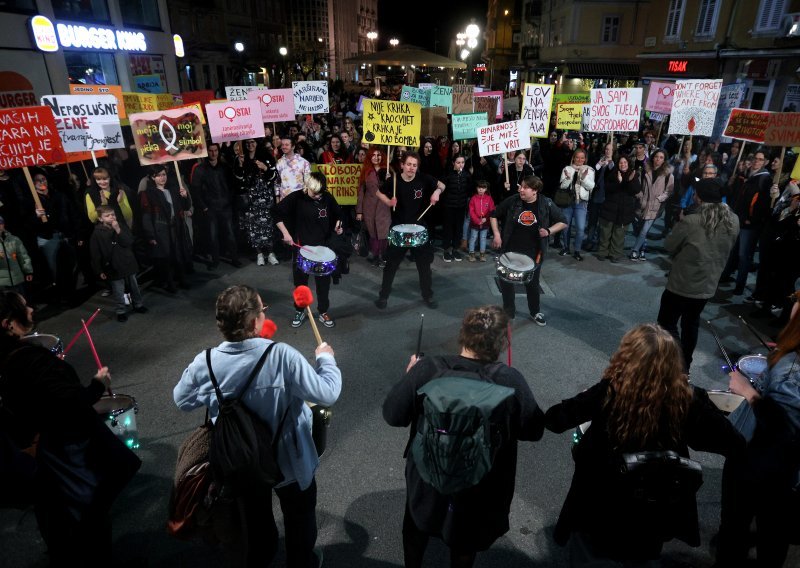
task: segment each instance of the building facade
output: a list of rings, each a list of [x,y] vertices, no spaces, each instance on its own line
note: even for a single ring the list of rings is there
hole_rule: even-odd
[[[522,68],[519,58],[519,48],[522,38],[521,31],[522,0],[489,0],[486,24],[484,35],[485,46],[482,57],[486,67],[484,82],[485,86],[494,89],[507,90],[513,81],[512,74]]]

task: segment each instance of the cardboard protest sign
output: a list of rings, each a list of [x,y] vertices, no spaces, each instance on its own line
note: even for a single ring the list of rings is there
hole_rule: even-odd
[[[473,113],[473,101],[475,85],[457,84],[452,87],[452,93],[453,101],[451,114],[458,114]]]
[[[457,114],[452,115],[452,120],[453,140],[465,140],[477,138],[477,134],[478,128],[489,125],[486,112],[479,113]]]
[[[127,118],[126,110],[121,86],[117,85],[97,85],[69,84],[70,95],[113,95],[117,100],[117,108],[120,120]]]
[[[206,105],[206,114],[212,141],[217,142],[224,142],[242,140],[250,138],[263,138],[265,134],[259,101],[249,100],[242,101],[229,101],[225,103],[211,104]]]
[[[417,88],[424,89],[431,89],[437,86],[439,86],[435,83],[419,83]]]
[[[442,107],[421,108],[421,136],[436,137],[448,135],[447,109]]]
[[[248,97],[249,92],[254,90],[261,89],[260,87],[250,86],[231,86],[225,87],[226,99],[229,101],[247,100],[251,97]]]
[[[49,95],[42,97],[42,104],[52,110],[62,143],[65,152],[79,152],[103,149],[121,148],[125,147],[117,107],[117,99],[111,95]]]
[[[800,145],[800,112],[775,112],[769,114],[765,131],[764,142],[768,145],[773,146],[788,147]]]
[[[421,89],[409,86],[403,86],[401,91],[400,100],[406,102],[411,102],[420,104],[422,107],[426,107],[430,106],[430,100],[431,90],[427,89]]]
[[[207,149],[200,116],[194,108],[183,108],[128,115],[140,163],[144,166],[176,161],[206,157]]]
[[[663,114],[671,114],[673,99],[675,88],[675,83],[666,83],[654,81],[650,83],[647,100],[645,106],[645,110],[647,110]]]
[[[744,99],[746,91],[746,83],[734,83],[736,84],[726,85],[721,88],[718,104],[712,135],[712,140],[718,140],[724,143],[730,143],[732,139],[722,135],[727,124],[732,109],[739,107]]]
[[[755,111],[748,109],[733,108],[731,111],[724,133],[727,137],[760,143],[764,142],[768,117],[770,113],[765,111]]]
[[[193,102],[195,103],[182,104],[169,107],[173,109],[188,108],[192,109],[201,117],[202,124],[206,124],[205,114],[202,105],[198,102]],[[223,103],[228,101],[224,100],[215,101],[213,102]]]
[[[260,88],[250,90],[247,95],[247,100],[255,100],[259,101],[263,122],[274,122],[291,121],[295,119],[294,108],[294,98],[292,89],[267,89]]]
[[[173,94],[153,94],[131,93],[126,92],[122,94],[127,114],[146,112],[153,112],[159,110],[165,110],[173,107],[175,103]]]
[[[521,119],[529,122],[530,128],[531,136],[539,138],[546,138],[548,134],[550,122],[550,114],[554,89],[553,85],[526,83],[524,86]]]
[[[487,116],[488,124],[494,124],[496,121],[496,112],[498,101],[498,99],[494,97],[475,97],[473,100],[474,111],[477,113],[485,113]]]
[[[676,82],[668,134],[685,135],[712,136],[715,118],[722,85],[722,79],[714,80],[680,80]]]
[[[293,81],[292,86],[294,101],[294,114],[312,114],[329,113],[328,85],[327,81]]]
[[[64,152],[53,114],[49,107],[43,106],[31,106],[6,109],[0,109],[0,170],[10,170],[16,168],[50,164],[64,161]]]
[[[556,105],[563,103],[576,103],[589,104],[590,100],[590,92],[579,92],[581,93],[559,94],[554,94],[551,109],[552,113],[556,111]]]
[[[592,132],[634,132],[639,130],[642,93],[642,88],[609,88],[607,89],[592,89],[590,94],[588,130]]]
[[[319,171],[325,176],[327,184],[327,190],[336,198],[338,205],[357,205],[358,186],[363,166],[363,164],[314,164],[311,171]]]
[[[495,120],[501,120],[503,116],[503,98],[504,94],[503,91],[484,91],[479,93],[475,93],[473,97],[474,105],[478,104],[477,101],[481,98],[489,98],[497,101]],[[486,107],[479,108],[475,106],[474,111],[478,112],[486,110]]]
[[[398,146],[406,146],[412,148],[420,147],[421,113],[421,106],[416,103],[368,99],[364,101],[364,115],[363,120],[364,140],[371,144]]]
[[[559,103],[556,108],[556,128],[560,130],[582,130],[582,124],[584,113],[584,109],[586,105],[578,103]]]
[[[522,120],[517,120],[490,125],[478,128],[478,137],[479,151],[481,156],[486,156],[498,154],[504,154],[512,151],[530,148],[531,146],[529,122]]]
[[[453,88],[448,86],[434,86],[429,90],[430,96],[429,106],[434,107],[443,107],[447,109],[446,114],[452,114],[453,96]]]

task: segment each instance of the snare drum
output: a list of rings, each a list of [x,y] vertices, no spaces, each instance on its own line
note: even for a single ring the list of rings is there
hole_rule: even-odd
[[[732,413],[745,400],[743,396],[728,391],[714,390],[707,391],[709,398],[714,405],[726,415]]]
[[[507,252],[500,256],[497,262],[497,276],[502,280],[508,283],[515,284],[527,284],[532,280],[536,266],[534,260],[528,256],[523,254],[511,252]]]
[[[767,358],[763,355],[755,354],[753,355],[747,355],[740,358],[737,363],[737,366],[742,372],[755,381],[760,379],[761,375],[767,370],[768,366]]]
[[[119,439],[130,449],[137,449],[139,445],[136,417],[138,409],[135,399],[131,396],[119,394],[102,396],[93,406],[96,412],[103,417],[106,424],[115,435]]]
[[[337,266],[337,257],[334,251],[328,247],[320,246],[304,246],[297,251],[297,267],[303,272],[310,275],[319,276],[325,276],[329,275],[335,271]]]
[[[391,245],[398,247],[418,247],[427,243],[428,239],[428,234],[427,229],[423,226],[415,224],[400,224],[392,227],[389,232],[388,239]]]
[[[35,333],[30,335],[22,337],[21,340],[48,349],[50,352],[63,359],[64,346],[62,340],[57,336],[49,334],[43,334]]]
[[[330,425],[330,421],[332,416],[332,412],[330,408],[318,405],[310,402],[305,403],[310,407],[312,414],[312,438],[317,451],[318,457],[322,456],[326,448],[327,438],[327,429]]]

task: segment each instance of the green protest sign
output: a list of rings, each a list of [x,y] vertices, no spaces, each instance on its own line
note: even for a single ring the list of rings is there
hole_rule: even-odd
[[[477,128],[488,125],[487,112],[480,113],[458,114],[452,115],[453,140],[459,140],[473,139],[477,138]]]

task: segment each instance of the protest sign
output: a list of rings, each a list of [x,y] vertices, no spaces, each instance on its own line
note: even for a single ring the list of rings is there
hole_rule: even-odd
[[[174,97],[172,94],[150,94],[132,93],[124,92],[122,95],[127,114],[146,112],[150,112],[172,108],[175,104]]]
[[[662,122],[666,120],[669,115],[652,111],[645,111],[646,117],[653,121]]]
[[[134,76],[135,89],[139,92],[153,94],[159,94],[164,92],[164,86],[159,74],[150,74],[146,75],[138,75]]]
[[[426,107],[430,106],[430,100],[431,90],[427,89],[421,89],[409,86],[403,86],[401,91],[400,100],[404,102],[411,102],[420,104],[422,107]]]
[[[521,119],[527,121],[530,125],[530,132],[533,137],[544,138],[548,136],[550,121],[550,115],[554,90],[554,85],[526,83],[524,86]]]
[[[476,106],[479,98],[487,98],[497,100],[495,120],[502,120],[504,110],[503,107],[503,99],[504,91],[484,91],[479,93],[475,93],[473,97],[474,103]],[[486,110],[488,107],[479,108],[475,106],[473,111],[480,112]]]
[[[124,119],[127,117],[122,90],[122,87],[118,85],[97,85],[69,84],[70,95],[113,95],[117,100],[117,108],[120,119]]]
[[[553,97],[553,101],[551,107],[551,112],[556,112],[556,104],[567,103],[576,103],[589,104],[590,100],[590,92],[579,92],[581,93],[559,94],[555,94]]]
[[[786,88],[785,95],[782,107],[781,106],[783,112],[797,112],[800,108],[800,84],[789,84]]]
[[[204,106],[212,102],[215,97],[214,91],[207,89],[208,90],[190,91],[181,93],[182,103],[188,103],[199,102]]]
[[[292,86],[294,101],[294,114],[323,114],[329,112],[328,84],[327,81],[293,81]]]
[[[465,140],[477,138],[477,131],[479,127],[483,127],[489,125],[486,112],[479,113],[457,114],[452,115],[452,120],[453,140]]]
[[[647,110],[663,114],[670,114],[671,112],[675,87],[675,83],[664,83],[654,81],[650,83],[647,100],[645,106],[645,110]]]
[[[475,97],[473,100],[473,104],[475,112],[486,113],[488,122],[488,124],[494,124],[496,121],[496,110],[498,102],[498,99],[493,97]]]
[[[292,89],[267,89],[260,88],[250,90],[247,95],[247,99],[259,101],[263,122],[274,122],[291,121],[295,119],[294,108],[294,98]]]
[[[642,93],[642,88],[609,88],[607,89],[592,89],[590,94],[588,130],[592,132],[634,132],[639,130]]]
[[[176,161],[206,157],[207,153],[201,118],[195,109],[189,107],[144,113],[130,114],[129,118],[140,163],[144,166]]]
[[[556,128],[560,130],[582,130],[582,125],[585,105],[580,103],[559,103],[556,108]]]
[[[447,109],[442,107],[421,108],[421,136],[436,137],[448,135],[447,120]]]
[[[731,111],[726,127],[723,134],[728,137],[760,143],[764,142],[768,116],[771,113],[764,111],[755,111],[748,109],[733,108]]]
[[[359,95],[359,98],[356,106],[356,110],[359,114],[363,113],[363,101],[367,98],[363,95]]]
[[[198,102],[184,104],[176,105],[169,108],[175,109],[184,108],[191,108],[200,116],[202,124],[206,124],[205,114],[202,105]],[[216,103],[223,103],[228,101],[224,100],[213,101]]]
[[[398,146],[406,146],[410,148],[418,148],[420,144],[421,116],[421,108],[419,104],[400,101],[392,101],[368,99],[364,101],[364,117],[363,122],[364,140],[371,144]]]
[[[248,93],[254,90],[261,89],[260,87],[252,86],[231,86],[225,87],[226,99],[229,101],[247,100],[251,97],[248,97]]]
[[[453,86],[452,95],[453,99],[452,110],[452,114],[458,114],[473,113],[473,101],[475,85],[458,84]]]
[[[481,156],[486,156],[505,153],[517,150],[526,149],[531,147],[530,133],[530,126],[528,122],[524,120],[513,121],[505,122],[478,128],[478,135],[479,151]]]
[[[503,99],[503,108],[505,112],[512,113],[512,115],[516,113],[521,113],[520,104],[520,97],[510,97]]]
[[[326,180],[327,189],[335,198],[339,205],[356,205],[357,201],[358,187],[363,164],[316,164],[312,166],[312,171],[319,171],[325,176]]]
[[[731,143],[731,137],[723,136],[723,132],[727,124],[732,109],[739,107],[744,99],[746,88],[746,84],[742,83],[735,83],[737,84],[725,85],[721,89],[712,135],[712,140],[717,140],[723,143]]]
[[[64,152],[53,114],[49,107],[43,106],[31,106],[6,109],[0,109],[0,169],[5,171],[17,168],[49,164],[64,161]]]
[[[49,107],[52,111],[62,143],[65,152],[79,152],[103,149],[121,148],[125,147],[117,107],[117,99],[111,95],[47,95],[42,98],[42,104]]]
[[[265,136],[264,127],[261,113],[260,102],[252,100],[230,101],[225,103],[211,104],[206,105],[206,114],[212,141],[217,142],[224,142],[242,140],[250,138],[261,138]]]
[[[452,87],[444,86],[435,86],[429,89],[430,95],[430,99],[429,106],[434,107],[443,107],[447,109],[445,114],[452,114],[453,94],[452,96],[453,91]]]
[[[439,86],[435,83],[419,83],[417,88],[424,89],[431,89],[437,86]]]
[[[791,179],[796,180],[800,180],[800,159],[797,159],[794,167],[790,175]]]
[[[95,160],[107,156],[107,152],[103,150],[94,151],[94,157],[91,152],[72,152],[64,154],[63,160],[59,157],[58,161],[62,161],[66,163],[72,163],[91,160]]]
[[[788,147],[800,145],[800,112],[775,112],[768,115],[764,139],[765,144],[772,146]]]
[[[683,135],[712,136],[715,118],[722,85],[722,79],[714,80],[680,80],[676,82],[668,134]]]

